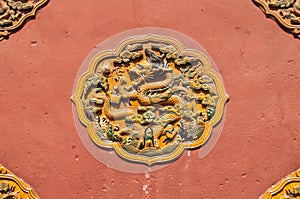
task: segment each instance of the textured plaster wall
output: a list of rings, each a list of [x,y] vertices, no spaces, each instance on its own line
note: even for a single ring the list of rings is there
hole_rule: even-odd
[[[86,1],[62,0],[51,0],[49,4],[38,13],[36,19],[28,22],[22,29],[0,44],[0,162],[17,175],[33,186],[41,198],[95,199],[102,198],[217,198],[229,199],[236,198],[251,199],[259,197],[266,189],[286,175],[300,167],[300,102],[299,98],[300,42],[282,30],[276,23],[269,19],[249,0],[217,0],[213,1],[197,0],[174,1],[134,0],[92,0]],[[189,157],[186,152],[178,161],[165,168],[151,173],[141,174],[130,174],[110,169],[98,161],[85,149],[78,136],[74,125],[70,98],[77,71],[82,62],[95,45],[115,34],[129,29],[153,26],[173,29],[188,35],[200,43],[209,53],[216,63],[223,78],[227,93],[230,95],[224,129],[214,149],[203,159],[198,159],[198,151],[192,151]]]

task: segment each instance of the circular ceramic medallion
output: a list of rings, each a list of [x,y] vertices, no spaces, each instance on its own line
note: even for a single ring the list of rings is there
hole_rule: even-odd
[[[46,5],[49,1],[50,0],[0,0],[0,41],[8,37],[11,33],[15,32],[23,26],[27,21],[35,16],[37,12],[37,10]]]
[[[93,143],[101,149],[113,149],[121,158],[133,162],[137,162],[152,165],[159,162],[167,162],[177,159],[185,149],[197,148],[206,143],[210,136],[213,128],[221,119],[225,102],[228,98],[225,93],[221,78],[213,68],[213,64],[205,53],[195,50],[188,49],[175,39],[150,32],[146,34],[140,34],[124,39],[114,46],[114,38],[110,39],[112,43],[105,49],[97,50],[87,58],[83,65],[86,71],[80,74],[72,99],[76,107],[78,117],[80,121],[87,129],[88,134]]]

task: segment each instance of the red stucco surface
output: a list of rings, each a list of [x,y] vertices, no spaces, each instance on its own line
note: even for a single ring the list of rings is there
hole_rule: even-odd
[[[143,0],[123,1],[89,0],[91,1],[51,0],[51,2],[38,13],[36,19],[28,22],[22,29],[0,44],[0,162],[5,166],[32,186],[41,198],[85,198],[225,198],[258,198],[266,189],[286,175],[300,167],[300,103],[299,99],[300,41],[285,32],[273,21],[267,18],[250,0],[244,1],[237,0],[199,1],[194,0],[178,1],[165,0],[159,1]],[[200,43],[208,52],[214,60],[223,78],[226,90],[230,97],[223,131],[214,149],[203,159],[198,158],[198,151],[192,151],[189,157],[186,152],[179,160],[160,170],[148,174],[135,174],[122,172],[109,168],[94,158],[85,148],[79,138],[73,122],[71,96],[76,74],[82,62],[95,45],[115,34],[129,29],[153,26],[173,29],[188,35]]]

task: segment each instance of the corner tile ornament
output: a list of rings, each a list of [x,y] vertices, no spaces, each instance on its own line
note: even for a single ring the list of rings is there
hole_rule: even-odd
[[[46,4],[49,0],[0,0],[0,41],[4,39],[5,38],[9,38],[7,37],[25,24],[28,19],[33,18],[40,7]]]
[[[277,183],[264,193],[260,198],[261,199],[299,199],[300,197],[300,169],[299,169],[295,172],[294,172],[283,179]]]
[[[287,32],[292,33],[296,38],[300,39],[300,0],[253,0],[262,10],[266,15],[276,20],[280,26],[284,28]]]
[[[33,191],[31,187],[25,183],[24,182],[9,171],[0,164],[0,199],[38,199],[38,198],[37,194]]]
[[[221,78],[217,72],[212,69],[212,63],[204,54],[193,50],[185,50],[181,43],[171,38],[150,34],[142,36],[129,38],[120,43],[114,51],[103,51],[95,55],[90,62],[88,69],[79,79],[72,99],[76,106],[78,116],[80,120],[87,128],[89,136],[97,146],[105,148],[112,148],[124,159],[149,165],[159,162],[164,162],[177,159],[185,149],[193,149],[201,146],[209,139],[212,129],[221,119],[224,105],[228,97],[225,93]]]

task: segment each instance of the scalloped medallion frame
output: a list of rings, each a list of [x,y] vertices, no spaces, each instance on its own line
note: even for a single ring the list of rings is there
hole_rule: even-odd
[[[116,50],[100,52],[93,57],[89,63],[88,67],[88,71],[82,74],[76,85],[74,94],[71,98],[76,107],[78,118],[83,125],[87,127],[87,131],[90,138],[94,143],[101,148],[113,149],[122,158],[129,161],[139,163],[143,163],[149,166],[158,163],[162,163],[169,162],[178,158],[185,149],[190,149],[197,148],[205,144],[211,135],[212,129],[222,118],[225,103],[228,99],[228,96],[225,92],[221,77],[212,67],[213,64],[206,55],[195,50],[186,49],[176,40],[171,38],[153,34],[150,34],[142,36],[137,36],[126,39],[117,45]],[[216,110],[214,115],[211,120],[204,123],[205,129],[202,135],[197,139],[191,142],[185,142],[187,143],[180,142],[176,148],[171,152],[167,154],[149,156],[139,155],[139,153],[133,154],[125,150],[120,142],[113,142],[101,139],[96,131],[94,127],[94,123],[91,119],[87,117],[84,107],[83,100],[83,93],[86,82],[95,74],[100,63],[109,57],[117,58],[128,46],[142,43],[144,44],[157,43],[164,43],[173,46],[179,53],[179,55],[184,56],[197,57],[204,64],[203,73],[211,77],[215,83],[216,88],[218,95],[218,99],[216,105]]]
[[[260,198],[261,199],[299,199],[300,197],[300,169],[297,170],[284,178],[278,182],[264,193]]]
[[[0,198],[7,199],[37,199],[39,198],[32,188],[21,179],[16,176],[15,175],[0,164]]]
[[[26,22],[35,17],[38,10],[39,9],[44,6],[50,1],[48,0],[30,0],[24,1],[8,0],[0,0],[0,41],[4,39],[9,37],[9,35],[15,32],[23,26]]]
[[[267,17],[269,17],[273,19],[286,31],[294,35],[294,37],[300,39],[300,0],[253,0],[254,3],[265,13]]]

